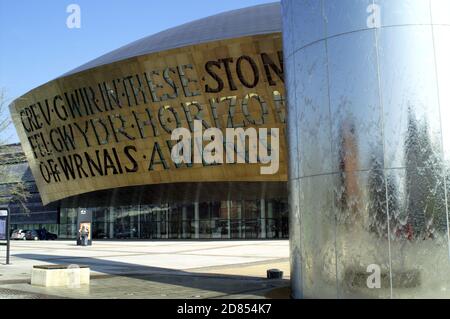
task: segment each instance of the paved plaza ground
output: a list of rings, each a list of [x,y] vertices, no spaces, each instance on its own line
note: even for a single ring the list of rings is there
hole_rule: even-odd
[[[5,247],[0,247],[0,298],[170,298],[269,298],[279,296],[288,296],[284,292],[289,284],[289,240],[278,240],[274,241],[95,241],[91,247],[79,247],[72,241],[11,241],[11,265],[5,265]],[[91,285],[78,288],[46,288],[31,286],[30,282],[32,265],[71,264],[88,265],[91,269]],[[266,269],[277,268],[285,271],[283,280],[266,280]]]

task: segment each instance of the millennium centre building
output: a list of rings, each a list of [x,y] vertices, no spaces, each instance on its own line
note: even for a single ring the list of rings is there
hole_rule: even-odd
[[[11,106],[15,125],[44,205],[57,202],[59,207],[59,238],[75,238],[77,234],[77,216],[80,211],[92,214],[92,239],[254,239],[288,238],[287,176],[285,130],[286,116],[280,4],[269,4],[225,13],[199,20],[144,38],[98,58],[20,97]],[[194,133],[195,121],[200,121],[203,132],[212,127],[224,130],[228,128],[279,128],[280,147],[279,167],[275,174],[260,175],[260,168],[265,165],[259,160],[255,163],[175,163],[171,158],[171,151],[176,142],[171,137],[173,130],[183,127]]]
[[[75,238],[78,232],[77,217],[81,213],[92,216],[93,238],[177,239],[259,239],[290,238],[292,297],[297,298],[375,298],[435,297],[450,298],[450,274],[449,189],[450,130],[447,122],[450,114],[450,0],[284,0],[274,3],[232,11],[196,21],[141,39],[98,58],[31,91],[14,101],[10,108],[22,145],[44,205],[50,204],[59,207],[59,233],[62,238]],[[181,128],[194,134],[212,129],[271,130],[270,138],[261,144],[276,157],[277,169],[269,174],[261,174],[268,164],[264,155],[248,161],[250,149],[232,150],[246,159],[212,164],[206,160],[190,163],[173,161],[173,154],[178,141],[173,139],[173,133]],[[228,150],[228,141],[214,140]],[[199,144],[192,143],[193,154]]]

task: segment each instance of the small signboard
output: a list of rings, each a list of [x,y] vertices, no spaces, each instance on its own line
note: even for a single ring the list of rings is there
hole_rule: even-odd
[[[0,210],[0,240],[6,240],[8,231],[7,230],[7,221],[8,211],[6,210]]]
[[[89,246],[92,245],[92,211],[85,209],[86,208],[82,208],[78,210],[77,222],[78,226],[77,243],[77,245],[85,246]]]
[[[6,220],[2,219],[0,219],[0,240],[6,240],[6,232],[7,234],[6,225]]]
[[[9,230],[10,226],[9,213],[7,209],[0,209],[0,240],[6,240],[6,244],[2,243],[2,245],[6,245],[6,262],[7,266],[9,264],[10,254],[10,237]]]

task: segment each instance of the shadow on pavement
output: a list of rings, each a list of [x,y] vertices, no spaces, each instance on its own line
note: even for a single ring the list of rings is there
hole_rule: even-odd
[[[244,294],[248,293],[262,297],[267,295],[267,291],[273,289],[281,287],[285,287],[289,285],[289,280],[284,279],[280,280],[271,280],[259,277],[222,274],[194,272],[142,265],[101,259],[89,257],[74,257],[53,255],[35,254],[16,254],[15,257],[18,258],[40,261],[53,264],[72,264],[85,265],[89,266],[92,271],[101,273],[106,275],[91,275],[91,279],[96,279],[107,278],[113,276],[127,277],[164,284],[186,287],[201,290],[213,291],[225,295]],[[239,264],[234,267],[238,268]]]

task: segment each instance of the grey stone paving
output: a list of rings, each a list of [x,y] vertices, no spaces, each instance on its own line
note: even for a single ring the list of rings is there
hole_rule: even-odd
[[[109,276],[92,280],[90,286],[82,286],[79,288],[48,288],[34,287],[26,283],[10,285],[2,285],[8,289],[13,286],[15,291],[20,291],[23,296],[46,296],[53,295],[68,298],[97,299],[126,299],[131,298],[148,299],[175,299],[179,298],[183,299],[210,298],[263,298],[267,292],[276,288],[286,286],[286,281],[271,281],[263,279],[253,280],[238,278],[231,278],[211,276],[164,276],[148,275],[146,276],[131,277],[121,276]]]
[[[0,288],[0,299],[58,299],[63,297],[56,296],[52,296],[40,293],[29,292],[25,291],[18,290],[5,288]]]
[[[13,242],[11,265],[3,265],[0,259],[0,298],[83,298],[87,299],[148,298],[180,298],[184,299],[209,298],[263,298],[272,290],[289,285],[288,252],[288,241],[238,241],[228,242],[224,241],[192,242],[121,242],[107,241],[97,242],[91,247],[78,247],[67,241],[54,242]],[[57,264],[69,263],[88,264],[91,268],[91,285],[78,288],[50,288],[36,287],[29,285],[32,266],[38,264]],[[286,275],[284,280],[265,280],[266,269],[275,267],[283,269]]]

